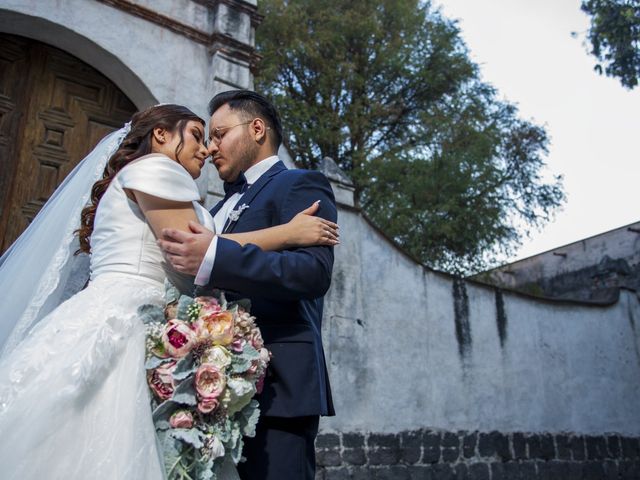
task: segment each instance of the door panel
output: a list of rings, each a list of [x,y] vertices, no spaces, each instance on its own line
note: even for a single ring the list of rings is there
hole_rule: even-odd
[[[0,113],[0,168],[0,235],[2,251],[6,250],[27,226],[64,178],[104,135],[122,126],[136,110],[128,98],[109,80],[91,67],[65,52],[39,42],[9,35],[0,34]]]

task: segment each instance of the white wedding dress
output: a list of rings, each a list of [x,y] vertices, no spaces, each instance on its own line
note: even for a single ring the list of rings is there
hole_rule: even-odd
[[[81,479],[128,480],[157,480],[165,478],[162,456],[156,441],[145,371],[145,327],[135,313],[142,304],[163,304],[164,282],[163,258],[152,231],[137,204],[128,198],[124,189],[134,189],[159,197],[177,201],[192,201],[201,222],[209,228],[214,228],[209,213],[197,203],[199,193],[194,181],[178,163],[162,155],[151,154],[133,162],[118,173],[100,201],[91,238],[91,278],[87,287],[63,303],[43,319],[14,350],[0,360],[0,477],[4,480]],[[237,478],[234,466],[229,466],[219,480]]]

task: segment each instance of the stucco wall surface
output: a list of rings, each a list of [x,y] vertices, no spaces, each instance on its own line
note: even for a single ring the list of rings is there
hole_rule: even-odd
[[[59,48],[79,58],[95,68],[114,82],[133,102],[139,110],[158,103],[175,103],[185,105],[208,121],[207,105],[210,98],[218,92],[234,88],[251,88],[253,83],[248,63],[235,60],[226,52],[211,50],[209,46],[177,33],[164,26],[95,0],[0,0],[0,31],[32,38]],[[218,33],[231,36],[235,40],[252,48],[254,41],[254,34],[250,16],[246,11],[236,10],[224,4],[209,6],[190,0],[152,2],[147,0],[138,0],[133,3],[205,34]],[[221,183],[214,168],[208,165],[198,181],[202,197],[210,205],[216,201],[222,190]],[[255,1],[242,2],[255,7]]]
[[[559,431],[590,433],[615,432],[636,435],[640,433],[640,305],[636,294],[622,290],[618,303],[605,307],[542,301],[462,281],[423,268],[396,249],[355,210],[340,209],[341,245],[337,247],[332,286],[326,300],[323,333],[338,416],[321,420],[322,430],[394,432],[419,428],[439,428],[448,430]]]
[[[631,224],[560,247],[498,268],[484,273],[478,276],[487,276],[499,284],[514,287],[578,271],[600,264],[605,257],[618,260],[624,260],[630,268],[636,268],[640,263],[640,222]]]

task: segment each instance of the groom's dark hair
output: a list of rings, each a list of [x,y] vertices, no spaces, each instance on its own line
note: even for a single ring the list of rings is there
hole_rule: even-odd
[[[282,142],[282,128],[279,116],[274,106],[263,96],[253,91],[247,90],[231,90],[220,93],[213,97],[209,103],[209,115],[213,115],[213,113],[226,104],[233,110],[242,112],[244,116],[253,118],[258,117],[264,120],[270,130],[271,139],[277,149]]]

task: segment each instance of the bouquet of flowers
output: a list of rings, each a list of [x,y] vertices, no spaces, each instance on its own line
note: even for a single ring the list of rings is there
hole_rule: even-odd
[[[173,286],[167,285],[166,308],[150,305],[141,307],[139,312],[146,325],[146,365],[148,382],[152,395],[153,420],[164,452],[165,468],[170,479],[216,480],[216,473],[226,461],[233,461],[236,465],[242,458],[243,436],[254,436],[259,414],[258,402],[252,397],[261,391],[270,353],[264,347],[264,342],[245,301],[229,305],[220,291],[214,296],[193,298],[179,293]]]

